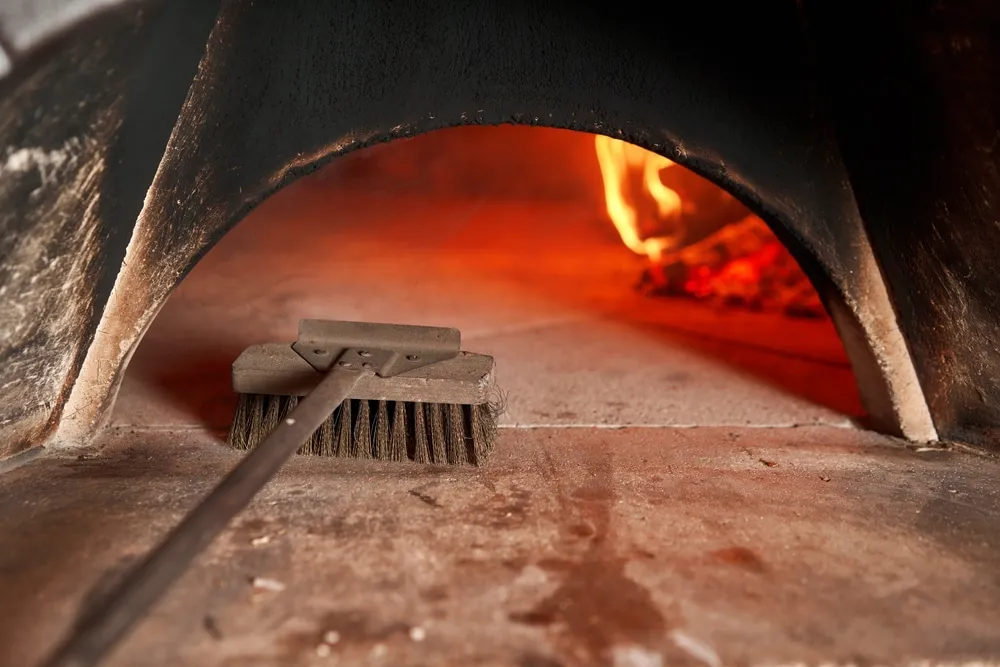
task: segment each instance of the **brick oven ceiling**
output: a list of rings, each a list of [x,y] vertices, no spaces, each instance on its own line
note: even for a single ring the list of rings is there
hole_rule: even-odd
[[[914,22],[886,4],[866,37],[863,68],[844,44],[849,10],[814,4],[678,3],[665,24],[638,7],[486,2],[446,7],[425,1],[387,5],[359,2],[224,2],[213,28],[211,2],[134,2],[118,3],[31,53],[15,57],[0,100],[0,137],[8,159],[0,186],[0,301],[17,319],[0,327],[0,431],[2,456],[56,435],[66,439],[91,433],[105,417],[129,355],[170,290],[218,239],[269,194],[341,154],[373,143],[458,124],[524,123],[611,134],[665,155],[723,186],[768,221],[807,271],[823,295],[851,355],[867,406],[881,428],[919,439],[939,435],[985,445],[1000,419],[999,357],[987,333],[997,319],[990,303],[1000,280],[990,270],[998,245],[978,244],[960,274],[952,270],[957,244],[985,227],[997,191],[996,164],[971,149],[988,145],[989,117],[949,132],[977,103],[996,111],[996,77],[957,96],[937,97],[951,68],[970,65],[996,69],[983,36],[971,33],[969,55],[927,60],[912,56],[931,23]],[[896,141],[914,141],[925,132],[941,138],[934,151],[911,149],[909,170],[876,169],[864,161]],[[958,178],[915,178],[954,166],[982,191],[984,204],[970,204]],[[908,174],[937,205],[933,211],[913,210],[909,181],[896,175]],[[905,100],[907,113],[920,121],[886,134]],[[996,9],[969,0],[952,4],[995,20]],[[897,53],[873,47],[876,31],[908,48]],[[937,39],[969,32],[968,23],[951,21]],[[874,74],[902,82],[894,93]]]

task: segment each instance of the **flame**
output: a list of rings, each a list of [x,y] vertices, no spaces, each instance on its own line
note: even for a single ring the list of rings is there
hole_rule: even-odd
[[[675,165],[671,160],[631,144],[601,135],[595,135],[595,147],[603,179],[605,199],[608,214],[625,245],[634,252],[648,257],[656,263],[665,252],[677,246],[680,238],[679,234],[643,238],[640,231],[640,218],[634,201],[637,196],[646,195],[655,203],[659,221],[678,220],[682,209],[682,201],[678,193],[663,184],[660,177],[660,171]],[[641,173],[641,193],[637,195],[630,192],[634,188],[633,184]]]
[[[822,305],[811,284],[785,248],[761,219],[744,210],[742,219],[734,219],[701,240],[686,239],[683,215],[696,214],[704,202],[684,202],[678,192],[663,184],[661,170],[676,166],[671,160],[620,140],[596,135],[595,147],[602,176],[607,212],[625,245],[634,252],[649,258],[652,264],[644,275],[643,285],[648,293],[713,299],[754,308],[779,309],[789,314],[805,316],[823,316]]]

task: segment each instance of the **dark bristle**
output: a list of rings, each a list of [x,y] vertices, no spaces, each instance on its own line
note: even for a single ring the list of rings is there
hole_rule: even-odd
[[[261,422],[261,430],[266,433],[269,433],[276,429],[281,419],[281,402],[283,397],[279,396],[263,396],[263,403],[264,401],[263,416]]]
[[[332,454],[337,457],[351,457],[352,424],[353,426],[352,414],[352,401],[348,400],[343,403],[339,409],[335,411],[336,421],[335,447]]]
[[[408,405],[413,414],[412,427],[412,434],[413,450],[410,454],[410,458],[415,462],[423,464],[431,463],[430,454],[423,408],[422,404],[417,403],[413,403]]]
[[[243,450],[247,450],[251,448],[251,443],[249,438],[251,429],[251,417],[255,396],[247,394],[239,394],[232,425],[227,442],[232,448]]]
[[[497,421],[503,407],[500,403],[469,404],[443,404],[350,399],[339,406],[299,450],[299,454],[394,461],[410,461],[443,465],[483,465],[493,450],[497,434]],[[298,397],[244,394],[238,397],[234,419],[227,443],[237,449],[247,450],[255,447],[298,405]]]
[[[498,419],[503,410],[497,405],[487,403],[467,407],[470,417],[470,426],[469,431],[471,439],[471,448],[473,453],[472,460],[473,465],[483,465],[493,452],[498,432]]]
[[[446,438],[445,430],[443,420],[444,415],[440,404],[432,403],[423,404],[428,435],[431,453],[431,461],[436,464],[445,464],[448,462],[445,442]]]
[[[476,458],[476,465],[482,465],[492,454],[497,441],[498,420],[503,412],[503,408],[497,405],[492,405],[488,403],[483,403],[472,407],[473,418]]]
[[[354,402],[357,409],[355,414],[353,436],[350,449],[350,456],[354,458],[367,459],[372,458],[371,430],[371,420],[368,400],[358,400]]]
[[[402,403],[391,403],[393,415],[389,446],[389,460],[396,461],[403,461],[407,460],[407,434],[408,436],[406,413],[406,405]]]
[[[378,460],[391,460],[389,449],[389,422],[388,411],[386,401],[380,399],[376,406],[374,424],[372,428],[373,449],[374,457]]]
[[[311,441],[313,453],[320,456],[332,456],[334,453],[334,419],[331,418],[324,421],[320,427],[313,435]]]
[[[458,404],[448,404],[444,410],[445,416],[446,450],[448,464],[461,465],[469,463],[465,438],[465,426],[462,406]]]
[[[263,420],[266,404],[266,396],[257,394],[253,396],[250,408],[250,426],[248,430],[247,441],[247,449],[252,449],[269,431],[264,429]]]

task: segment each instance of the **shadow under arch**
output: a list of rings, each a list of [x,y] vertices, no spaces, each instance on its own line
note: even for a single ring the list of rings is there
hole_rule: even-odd
[[[629,36],[562,5],[485,10],[467,6],[443,15],[418,2],[400,9],[358,3],[344,25],[314,20],[330,10],[317,3],[312,14],[272,6],[228,5],[221,13],[136,225],[120,271],[66,407],[60,433],[67,438],[89,435],[106,418],[129,357],[172,289],[226,232],[271,194],[338,157],[372,144],[465,124],[527,124],[609,135],[663,155],[723,188],[766,221],[809,276],[827,306],[854,367],[862,399],[876,429],[918,440],[937,438],[908,353],[871,250],[821,100],[805,75],[809,63],[788,8],[753,9],[753,19],[773,40],[745,28],[726,34],[725,54],[716,53],[717,39],[699,45],[697,33],[659,44]],[[706,30],[719,28],[708,7],[687,18]],[[436,49],[426,49],[421,37],[429,30],[450,36]],[[716,66],[724,55],[739,56],[725,72]]]

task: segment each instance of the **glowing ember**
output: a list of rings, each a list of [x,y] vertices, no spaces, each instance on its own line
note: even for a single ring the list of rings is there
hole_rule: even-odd
[[[691,242],[689,228],[699,214],[704,216],[712,202],[685,201],[677,191],[663,183],[661,171],[675,166],[672,161],[625,142],[598,135],[594,141],[602,175],[607,212],[626,246],[634,252],[649,258],[651,265],[644,274],[641,286],[650,294],[697,297],[758,310],[781,310],[791,315],[825,316],[822,305],[811,284],[791,256],[762,220],[742,209],[740,217],[725,219],[717,230]]]
[[[793,316],[823,317],[825,312],[817,294],[795,261],[762,220],[751,215],[738,222],[727,225],[711,236],[664,256],[647,270],[641,286],[650,294],[689,296],[708,299],[756,310],[780,310]]]

